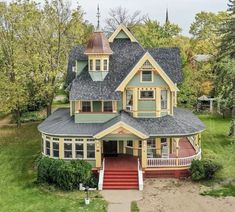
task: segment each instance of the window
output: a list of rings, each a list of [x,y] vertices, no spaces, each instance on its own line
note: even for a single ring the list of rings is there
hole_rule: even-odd
[[[108,67],[108,63],[107,59],[104,59],[103,62],[103,70],[106,71],[108,70],[108,68],[107,65]]]
[[[84,147],[83,143],[76,143],[75,146],[75,157],[77,158],[81,158],[81,160],[84,156],[84,149],[83,145]]]
[[[64,143],[64,158],[72,158],[72,143]]]
[[[50,156],[50,141],[46,140],[46,153],[45,151],[46,155]]]
[[[95,158],[95,143],[91,142],[93,143],[87,143],[87,158],[91,158],[91,159]]]
[[[154,91],[140,91],[140,98],[143,99],[154,99]]]
[[[126,95],[126,105],[129,106],[133,106],[133,91],[131,90],[127,90]]]
[[[161,138],[161,146],[167,146],[167,138]]]
[[[59,157],[59,143],[57,142],[53,142],[53,157]]]
[[[140,139],[139,142],[138,147],[141,148],[142,148],[142,141]]]
[[[102,60],[98,59],[96,61],[96,70],[99,71],[101,70],[101,61]]]
[[[142,82],[152,82],[152,71],[142,71]]]
[[[167,109],[167,90],[161,90],[161,109]]]
[[[91,59],[90,61],[89,59],[89,63],[90,69],[88,70],[93,71],[93,60]]]
[[[54,141],[59,141],[59,138],[53,138]]]
[[[148,139],[147,142],[147,148],[156,148],[155,141],[155,139]]]
[[[112,112],[113,111],[112,108],[112,101],[107,101],[103,102],[103,111],[106,112]]]
[[[89,101],[83,101],[82,104],[82,112],[91,112],[91,102]]]
[[[64,141],[72,141],[72,139],[70,138],[65,138]]]
[[[128,140],[127,143],[128,148],[129,147],[133,147],[133,141],[132,140]]]

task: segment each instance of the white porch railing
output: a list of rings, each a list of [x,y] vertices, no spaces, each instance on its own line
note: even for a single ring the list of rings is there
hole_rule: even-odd
[[[141,166],[139,161],[139,157],[138,159],[138,166],[137,164],[138,168],[138,178],[139,190],[142,191],[143,189],[143,174]]]
[[[102,166],[99,172],[99,179],[98,186],[98,190],[102,190],[103,188],[104,173],[105,167],[105,159],[104,157],[102,164]]]
[[[187,157],[175,158],[148,158],[147,161],[147,166],[150,167],[179,167],[190,166],[192,161],[195,160],[200,160],[201,158],[201,149],[199,149],[199,152],[195,155]]]

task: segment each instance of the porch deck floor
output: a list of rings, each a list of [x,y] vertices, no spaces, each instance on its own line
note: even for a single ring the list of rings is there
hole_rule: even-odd
[[[181,138],[179,142],[179,157],[187,157],[192,156],[196,154],[196,152],[192,145],[191,144],[188,140],[187,138]],[[170,153],[170,158],[174,158],[176,157],[176,153],[172,153],[171,155]]]
[[[139,157],[133,156],[123,155],[119,155],[116,157],[105,157],[105,170],[137,170],[137,158]]]

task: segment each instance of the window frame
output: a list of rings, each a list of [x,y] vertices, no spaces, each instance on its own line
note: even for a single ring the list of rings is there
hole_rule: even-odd
[[[141,70],[141,82],[144,83],[152,83],[153,81],[153,71],[151,70]],[[151,72],[151,81],[147,81],[143,79],[143,72]]]
[[[64,159],[73,159],[73,142],[70,141],[69,143],[68,141],[63,143],[63,147]],[[65,145],[67,144],[71,144],[71,150],[66,150],[65,149]],[[71,153],[71,157],[65,157],[65,152],[68,152],[71,151],[72,155]]]
[[[90,101],[82,101],[81,104],[81,112],[86,112],[84,113],[88,112],[86,113],[92,112],[92,102]],[[90,107],[90,111],[84,111],[83,108],[84,107],[83,104],[85,103],[89,103]]]
[[[75,154],[75,159],[84,159],[84,154],[85,156],[84,152],[84,148],[85,150],[84,145],[84,139],[81,138],[80,140],[80,138],[78,139],[79,138],[75,139],[75,150],[74,148]],[[82,145],[82,150],[77,150],[76,147],[77,143],[78,144]],[[77,157],[77,152],[82,152],[82,157],[81,158]]]
[[[112,113],[113,111],[113,102],[111,101],[103,101],[103,103],[102,108],[103,112],[106,112],[109,113],[107,112]],[[105,104],[107,103],[111,103],[111,111],[106,111],[105,108]]]
[[[103,59],[103,71],[108,71],[108,59]],[[106,64],[105,65],[105,63],[106,63]]]
[[[45,142],[45,150],[44,154],[50,157],[51,155],[51,141],[46,139]],[[49,147],[47,147],[47,143],[49,143]],[[47,150],[49,150],[49,154],[47,154]]]
[[[150,149],[156,149],[156,142],[154,138],[149,138],[151,139],[147,139],[147,148]]]
[[[95,160],[95,140],[93,139],[87,139],[86,146],[86,159],[91,160]],[[90,151],[94,152],[94,157],[88,157],[88,151]],[[94,150],[88,150],[88,145],[90,144],[94,145]]]
[[[161,100],[161,105],[161,110],[167,110],[168,108],[168,90],[161,90],[160,94]],[[166,98],[164,101],[162,98],[162,92],[165,92],[166,94]],[[162,106],[166,106],[164,107],[162,107]]]
[[[126,147],[134,148],[133,147],[133,140],[127,140]],[[130,143],[129,142],[131,142],[131,146]]]
[[[154,100],[155,98],[155,91],[153,90],[139,90],[139,99],[142,100]],[[143,98],[141,95],[142,92],[152,92],[153,93],[153,97],[151,98]]]
[[[93,59],[89,59],[89,71],[94,71],[94,68]]]
[[[53,158],[59,158],[60,157],[59,152],[60,154],[59,150],[60,146],[59,148],[59,141],[53,141],[52,144],[52,152]],[[54,149],[54,144],[58,144],[58,149]],[[58,151],[58,156],[56,156],[54,155],[54,151]]]
[[[101,71],[101,59],[95,59],[95,71]],[[97,65],[97,62],[99,62],[99,65]],[[99,67],[99,69],[96,68]]]

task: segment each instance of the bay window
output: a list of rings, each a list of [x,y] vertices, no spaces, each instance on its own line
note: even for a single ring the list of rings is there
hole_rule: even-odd
[[[91,58],[89,61],[89,70],[92,71],[93,71],[93,60]]]
[[[84,147],[83,143],[75,143],[75,157],[81,159],[85,158],[84,157]]]
[[[103,70],[106,71],[108,70],[108,61],[109,60],[105,59],[103,61]]]
[[[96,59],[95,61],[96,65],[96,71],[100,71],[101,69],[101,60],[100,59]]]
[[[59,142],[53,142],[53,147],[52,145],[53,149],[53,157],[54,157],[58,158],[59,156]]]
[[[93,142],[87,142],[87,159],[94,159],[95,157],[95,143]]]
[[[46,149],[45,154],[48,156],[50,156],[50,152],[51,146],[50,145],[50,141],[46,140]]]

